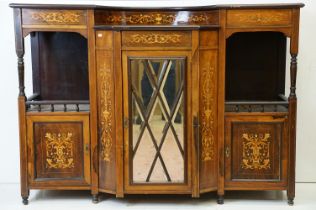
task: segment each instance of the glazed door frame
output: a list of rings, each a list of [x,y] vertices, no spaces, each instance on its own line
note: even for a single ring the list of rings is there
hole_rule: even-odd
[[[192,182],[191,181],[192,148],[193,142],[192,137],[192,128],[193,122],[191,100],[192,95],[191,72],[191,51],[183,51],[167,50],[165,51],[123,51],[122,54],[123,87],[123,96],[124,128],[123,126],[124,134],[124,164],[124,192],[127,193],[169,193],[191,193]],[[173,59],[181,58],[185,60],[184,77],[184,107],[185,111],[184,130],[184,182],[182,183],[132,183],[132,169],[130,164],[132,160],[130,146],[132,142],[131,132],[132,124],[130,117],[131,104],[130,97],[129,58],[158,59],[169,59],[167,58]]]

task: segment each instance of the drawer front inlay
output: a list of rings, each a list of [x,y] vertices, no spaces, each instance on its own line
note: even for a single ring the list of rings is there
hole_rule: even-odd
[[[53,25],[85,25],[86,23],[86,12],[81,10],[48,10],[26,9],[22,9],[23,13],[22,15],[23,21],[23,25],[46,25],[44,24]]]
[[[280,10],[228,10],[227,13],[227,27],[244,27],[269,26],[290,26],[291,24],[291,17],[292,15],[291,10],[287,9],[284,9]]]
[[[218,24],[218,11],[185,11],[163,12],[130,12],[120,11],[116,12],[100,11],[95,11],[95,19],[96,25],[211,25]]]
[[[122,40],[123,46],[128,47],[190,47],[191,45],[191,32],[187,32],[167,31],[126,31],[122,33]]]

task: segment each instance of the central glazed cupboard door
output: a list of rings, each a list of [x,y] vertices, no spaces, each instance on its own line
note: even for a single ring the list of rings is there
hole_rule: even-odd
[[[190,90],[191,84],[190,52],[182,51],[123,51],[122,60],[123,67],[124,139],[124,182],[125,192],[129,193],[138,192],[168,192],[191,193],[191,156],[191,138],[187,138],[191,135],[191,108],[190,104],[191,98]]]

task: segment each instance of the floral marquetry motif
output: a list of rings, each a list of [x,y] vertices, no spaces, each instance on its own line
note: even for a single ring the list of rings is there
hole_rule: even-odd
[[[271,137],[269,133],[261,134],[251,134],[245,133],[242,135],[243,143],[243,151],[242,168],[247,169],[269,169],[270,167],[270,151],[269,153],[270,139]]]
[[[73,140],[72,138],[73,134],[69,132],[70,133],[46,133],[45,135],[46,141],[46,168],[63,169],[70,168],[74,168],[73,144]]]
[[[246,26],[253,26],[255,25],[259,26],[278,25],[282,25],[286,26],[290,25],[291,21],[291,11],[289,10],[242,10],[244,11],[236,10],[232,10],[227,12],[227,25],[230,27],[241,26],[245,27]]]
[[[35,12],[31,15],[32,19],[43,22],[50,23],[72,23],[79,23],[80,21],[80,14],[76,12],[70,12],[68,11],[63,13],[61,12]]]
[[[201,123],[202,129],[202,159],[203,161],[212,160],[214,157],[214,112],[213,107],[214,97],[213,93],[214,89],[214,73],[215,69],[212,67],[208,68],[203,68],[202,71],[203,80],[204,80],[202,84],[202,102],[203,106],[202,113],[202,125]]]
[[[189,17],[189,22],[194,23],[200,23],[207,22],[209,18],[208,16],[204,14],[199,14],[201,15],[193,15]]]
[[[180,43],[182,35],[180,34],[156,34],[150,33],[152,34],[135,34],[130,37],[130,38],[131,39],[126,42],[134,43],[153,44],[157,43],[161,44],[170,43]]]
[[[106,64],[104,64],[100,69],[100,82],[101,80],[100,87],[100,121],[101,131],[100,135],[101,141],[101,155],[102,159],[106,161],[110,161],[111,159],[112,137],[112,115],[113,103],[111,95],[112,89],[111,83],[112,79],[111,74],[111,69],[106,66]]]
[[[254,22],[255,24],[256,22],[267,23],[274,21],[281,21],[283,19],[284,15],[280,13],[281,14],[278,14],[274,16],[267,16],[260,14],[255,14],[247,17],[249,18],[245,19],[244,20],[241,16],[240,21]]]
[[[108,16],[106,19],[108,23],[119,23],[117,24],[124,22],[128,24],[169,24],[173,23],[177,15],[161,14],[157,13],[159,14],[137,14],[124,17],[125,16]]]
[[[184,11],[178,12],[163,12],[159,13],[155,12],[114,12],[108,13],[99,11],[101,12],[96,12],[96,24],[123,25],[167,25],[190,24],[200,24],[204,25],[209,24],[218,24],[218,11],[206,12],[199,11],[193,12]]]
[[[122,45],[125,47],[190,47],[191,45],[192,40],[191,36],[191,32],[185,31],[124,31],[122,34]]]
[[[44,25],[49,26],[54,25],[58,26],[59,25],[82,25],[82,26],[86,25],[86,18],[87,16],[86,11],[82,10],[66,10],[46,9],[24,9],[22,10],[23,22],[23,27],[38,27],[36,26],[44,27]]]

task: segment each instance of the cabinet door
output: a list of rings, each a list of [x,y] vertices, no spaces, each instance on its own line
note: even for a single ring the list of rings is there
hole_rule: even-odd
[[[42,186],[61,189],[62,188],[66,189],[70,187],[87,188],[90,182],[90,158],[89,135],[89,119],[88,115],[76,116],[27,116],[27,129],[28,147],[29,149],[28,156],[30,179],[30,185],[35,188]]]
[[[226,134],[225,157],[225,167],[226,187],[239,187],[253,189],[271,188],[285,186],[286,182],[287,156],[287,131],[286,127],[287,123],[285,116],[238,116],[234,117],[226,117]]]
[[[190,93],[190,75],[190,53],[183,51],[129,51],[123,53],[123,75],[124,81],[123,85],[124,99],[124,139],[125,145],[124,174],[125,190],[127,193],[138,192],[146,192],[150,193],[161,192],[191,192],[190,153],[191,136],[191,129],[192,125],[190,105],[191,98]]]

